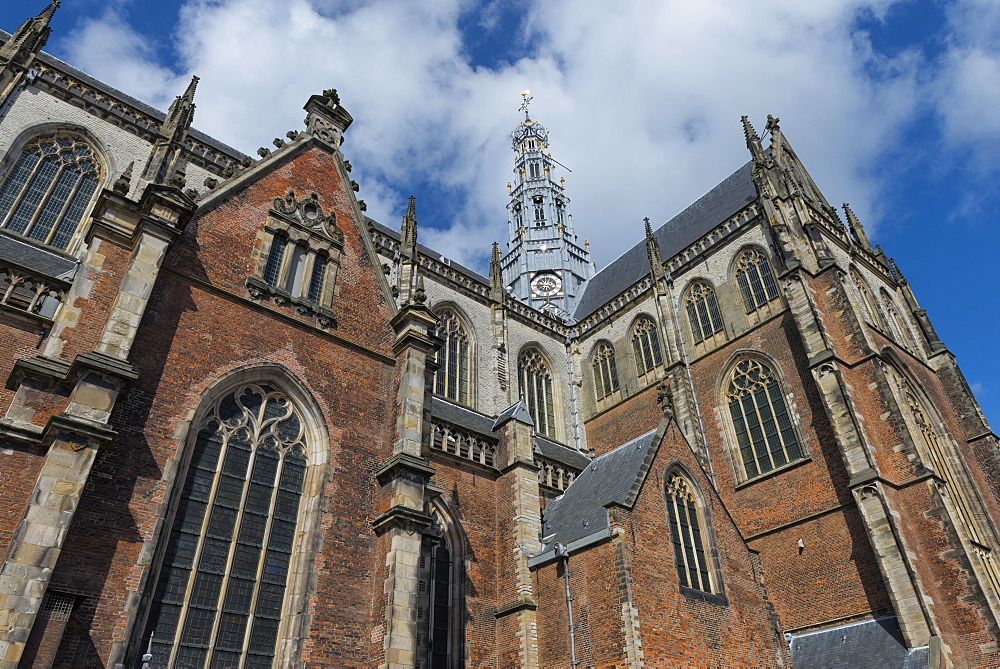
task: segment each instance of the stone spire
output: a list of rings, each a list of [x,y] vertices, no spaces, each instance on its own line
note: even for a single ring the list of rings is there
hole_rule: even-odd
[[[760,139],[755,130],[749,121],[748,116],[744,115],[741,117],[747,146],[755,162],[764,162],[766,158]]]
[[[644,220],[646,239],[647,253],[650,264],[653,279],[656,283],[665,276],[658,242],[653,233],[650,222],[650,220],[647,216]]]
[[[198,76],[193,76],[184,93],[176,97],[168,110],[165,120],[161,126],[159,136],[152,148],[149,159],[142,173],[139,183],[140,192],[147,184],[174,185],[181,182],[184,177],[183,157],[184,145],[194,117],[194,96],[199,80]]]
[[[528,111],[529,92],[525,90],[520,110],[526,115],[511,135],[515,157],[514,166],[515,179],[509,188],[508,215],[509,237],[508,251],[503,263],[503,283],[512,297],[562,318],[568,318],[573,312],[584,285],[595,273],[588,248],[580,245],[574,232],[569,199],[565,187],[565,179],[553,176],[557,167],[564,167],[549,154],[549,135],[547,129],[531,117]]]
[[[843,207],[846,216],[848,229],[856,242],[867,251],[871,253],[875,252],[870,242],[862,225],[848,204],[844,202]]]
[[[0,49],[0,67],[12,63],[26,65],[29,60],[43,48],[51,32],[50,24],[56,10],[61,4],[59,0],[54,0],[35,17],[26,19]]]
[[[398,291],[401,304],[407,304],[414,298],[417,287],[418,252],[417,247],[417,221],[415,213],[415,196],[410,195],[408,207],[401,226],[400,251],[400,265],[398,273]]]
[[[489,274],[490,284],[490,299],[496,302],[502,302],[504,293],[502,276],[501,255],[499,244],[496,242],[493,243]]]

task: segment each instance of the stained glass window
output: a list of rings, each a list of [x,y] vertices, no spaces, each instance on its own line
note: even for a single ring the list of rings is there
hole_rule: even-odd
[[[690,287],[685,298],[686,311],[694,343],[698,343],[710,337],[724,328],[715,293],[711,286],[704,282],[696,282]]]
[[[543,357],[538,351],[529,350],[522,353],[518,362],[519,381],[521,392],[527,404],[529,412],[534,420],[536,433],[555,438],[555,420],[552,378],[551,373]]]
[[[695,495],[689,482],[677,472],[668,477],[666,488],[667,512],[678,578],[682,586],[706,592],[713,592],[712,582],[704,548],[704,544]]]
[[[306,466],[302,420],[286,396],[269,386],[250,384],[242,387],[217,402],[198,430],[157,583],[146,635],[152,634],[153,666],[196,667],[272,667]]]
[[[615,361],[614,349],[608,343],[600,343],[595,351],[592,364],[596,396],[598,400],[602,399],[618,389],[619,385]]]
[[[738,256],[735,267],[735,272],[745,305],[747,314],[752,312],[778,297],[777,287],[769,264],[766,257],[759,251],[755,249],[747,249]]]
[[[468,406],[470,400],[469,386],[470,374],[470,341],[468,333],[456,313],[448,308],[438,312],[439,324],[435,333],[445,341],[437,353],[438,368],[435,376],[434,393]]]
[[[655,324],[649,317],[641,317],[633,328],[631,340],[638,375],[641,376],[651,371],[656,367],[662,364],[662,356]]]
[[[68,135],[56,134],[38,138],[24,147],[0,188],[0,227],[61,250],[66,249],[85,215],[87,207],[101,180],[101,171],[91,146],[79,139]]]
[[[769,368],[757,360],[747,359],[737,364],[732,373],[728,390],[729,408],[738,443],[740,457],[746,478],[754,478],[803,457],[777,378]]]

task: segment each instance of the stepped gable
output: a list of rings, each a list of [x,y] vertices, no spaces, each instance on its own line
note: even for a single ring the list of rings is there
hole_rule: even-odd
[[[607,536],[610,529],[606,506],[613,503],[626,506],[632,503],[637,482],[641,482],[660,437],[659,431],[653,430],[591,461],[586,468],[572,483],[561,496],[549,503],[544,512],[542,534],[548,541],[536,561],[554,550],[555,542],[576,549]]]
[[[758,196],[751,178],[752,162],[749,161],[695,202],[654,231],[663,259],[668,260],[754,200]],[[576,320],[582,320],[638,281],[650,272],[645,240],[641,240],[588,281],[574,314]]]

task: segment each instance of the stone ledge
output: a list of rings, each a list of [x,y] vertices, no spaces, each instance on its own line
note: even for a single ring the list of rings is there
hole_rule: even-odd
[[[511,603],[505,605],[501,607],[495,612],[494,616],[498,619],[505,616],[527,610],[533,611],[537,609],[537,604],[531,597],[525,596]]]
[[[394,455],[381,467],[375,472],[375,476],[379,483],[383,485],[399,475],[399,472],[409,472],[428,479],[437,471],[432,467],[423,459],[406,453],[399,453]]]
[[[377,517],[371,523],[376,535],[380,536],[389,529],[401,528],[409,532],[421,532],[433,523],[433,518],[422,511],[402,506],[395,506]]]
[[[139,378],[139,374],[129,362],[104,353],[94,351],[78,355],[71,363],[43,356],[37,356],[17,360],[5,384],[6,390],[16,391],[26,377],[31,377],[49,380],[55,383],[69,382],[74,383],[84,371],[90,371],[109,376],[124,382],[123,386],[127,386]]]

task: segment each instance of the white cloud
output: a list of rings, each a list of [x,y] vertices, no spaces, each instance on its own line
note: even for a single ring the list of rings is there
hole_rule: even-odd
[[[891,0],[762,0],[753,4],[720,0],[617,3],[548,0],[529,5],[522,28],[528,44],[521,59],[493,70],[469,65],[459,21],[480,9],[460,0],[372,0],[361,5],[339,1],[190,0],[182,10],[176,46],[181,58],[176,74],[158,65],[139,35],[111,17],[86,23],[75,38],[72,59],[106,81],[162,106],[178,93],[192,72],[202,77],[195,126],[249,153],[302,122],[301,106],[310,94],[335,85],[356,121],[344,146],[373,217],[396,226],[410,192],[425,178],[453,196],[433,210],[417,201],[424,239],[460,262],[481,267],[493,239],[506,239],[505,201],[512,160],[508,134],[518,122],[518,91],[530,87],[536,99],[531,114],[551,129],[553,155],[574,170],[566,176],[578,235],[590,239],[600,267],[639,239],[643,215],[664,222],[748,159],[738,118],[747,113],[760,126],[768,112],[781,116],[785,133],[832,203],[849,200],[872,228],[880,185],[872,167],[918,104],[917,61],[911,53],[888,59],[872,52],[865,36],[852,30],[861,13],[883,14]],[[497,4],[492,3],[470,24],[485,32],[497,28]]]

